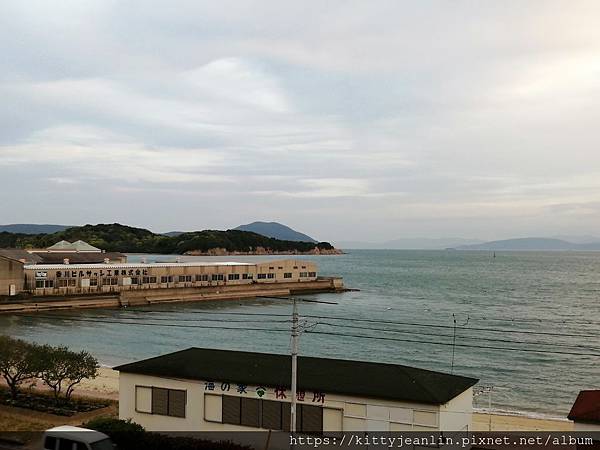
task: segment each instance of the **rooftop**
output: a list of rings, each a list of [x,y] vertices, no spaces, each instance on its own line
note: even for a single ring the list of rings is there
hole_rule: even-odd
[[[568,416],[568,419],[579,422],[597,423],[600,424],[600,390],[584,390],[579,392],[578,396]]]
[[[430,404],[444,404],[477,383],[477,379],[400,365],[348,360],[308,357],[298,357],[298,389],[305,390],[407,401]],[[291,358],[287,355],[198,348],[190,348],[182,351],[115,367],[121,372],[173,378],[288,387],[290,386]]]
[[[81,240],[78,240],[72,243],[62,240],[51,246],[46,249],[49,252],[101,252],[101,250]]]
[[[126,255],[118,252],[60,252],[55,251],[51,252],[46,252],[34,253],[39,259],[38,264],[62,264],[65,259],[69,259],[71,264],[90,264],[95,263],[99,264],[104,263],[104,259],[115,260],[120,260],[126,258]]]
[[[3,256],[7,258],[19,261],[24,261],[25,264],[35,264],[42,261],[42,258],[37,255],[29,253],[28,251],[22,249],[10,248],[5,249],[0,249],[0,256]]]

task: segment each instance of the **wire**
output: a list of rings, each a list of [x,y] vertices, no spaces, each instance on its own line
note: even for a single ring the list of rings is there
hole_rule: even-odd
[[[234,327],[213,326],[201,325],[192,325],[170,324],[159,323],[137,322],[128,322],[109,320],[102,320],[81,318],[77,318],[61,316],[43,316],[39,315],[35,316],[29,315],[19,315],[20,317],[35,318],[40,318],[54,320],[56,319],[61,320],[65,320],[79,322],[106,323],[114,324],[131,325],[151,326],[166,327],[187,328],[218,329],[252,331],[283,332],[289,333],[289,329],[258,328]]]
[[[220,323],[224,322],[241,323],[291,323],[291,320],[270,320],[270,321],[251,319],[236,319],[224,318],[220,319],[212,318],[200,318],[196,319],[180,318],[170,318],[160,317],[144,318],[139,316],[131,317],[123,316],[118,318],[118,320],[135,320],[144,319],[154,321],[190,322],[216,322]],[[97,316],[91,318],[106,319],[112,319],[112,317],[106,316]],[[71,316],[56,316],[66,319],[73,317]],[[48,318],[52,316],[39,316]]]
[[[395,325],[413,326],[413,327],[454,329],[453,325],[447,325],[421,323],[399,322],[386,320],[368,319],[314,315],[302,315],[303,318],[326,319],[344,321],[342,320]],[[598,334],[578,334],[560,333],[537,331],[490,328],[468,327],[456,327],[460,330],[505,333],[525,334],[570,337],[581,337],[598,338]],[[289,314],[261,313],[229,312],[186,311],[186,314],[228,315],[278,317],[289,317]],[[152,310],[146,312],[159,313],[167,313],[170,311]],[[137,309],[137,311],[145,311],[142,309]]]
[[[320,325],[335,327],[373,331],[379,331],[403,334],[416,334],[425,336],[442,337],[452,338],[454,336],[450,334],[438,334],[419,331],[399,330],[386,329],[382,328],[364,327],[353,325],[337,324],[326,322],[316,322]],[[529,342],[525,341],[521,342],[507,339],[500,339],[468,336],[458,335],[459,338],[470,340],[487,341],[492,342],[515,343],[534,345],[550,345],[555,347],[570,348],[579,348],[600,351],[600,348],[589,347],[578,345],[574,345],[555,343],[533,342]]]
[[[349,337],[411,343],[437,345],[450,346],[454,345],[458,347],[486,349],[508,351],[548,354],[555,354],[581,356],[596,356],[600,357],[600,353],[587,353],[526,349],[521,348],[488,346],[469,344],[456,344],[440,342],[416,340],[361,335],[346,333],[338,333],[306,330],[306,333],[335,336]],[[289,329],[257,328],[235,327],[209,326],[188,325],[174,324],[162,324],[142,322],[137,321],[129,322],[75,318],[69,317],[20,315],[21,317],[36,318],[44,318],[54,320],[67,320],[85,322],[110,323],[115,324],[165,327],[188,328],[223,329],[228,330],[254,331],[277,332],[289,333]]]
[[[454,326],[450,325],[443,325],[420,323],[400,322],[372,319],[366,319],[343,317],[322,316],[312,315],[302,315],[305,317],[318,319],[347,320],[360,322],[377,323],[410,326],[428,328],[435,328],[454,329]],[[569,337],[585,337],[598,338],[598,334],[578,334],[558,333],[537,331],[488,328],[466,327],[457,327],[457,329],[469,331],[499,332],[504,333],[543,335]]]
[[[468,344],[457,344],[438,342],[413,340],[383,337],[368,336],[342,333],[323,332],[307,331],[307,333],[327,335],[336,336],[351,337],[380,340],[426,344],[449,346],[455,345],[459,347],[489,349],[507,351],[528,352],[532,353],[553,354],[584,356],[596,356],[600,357],[600,353],[585,353],[567,352],[543,350],[537,350],[517,348],[504,347],[484,346]]]
[[[290,317],[290,314],[285,314],[261,313],[239,312],[221,312],[199,311],[174,311],[175,313],[179,313],[183,312],[186,314],[195,314],[218,315],[231,315],[254,316],[262,316],[285,317]],[[163,314],[172,312],[173,311],[167,310],[149,310],[141,308],[139,309],[130,307],[129,310],[152,313],[159,313]]]

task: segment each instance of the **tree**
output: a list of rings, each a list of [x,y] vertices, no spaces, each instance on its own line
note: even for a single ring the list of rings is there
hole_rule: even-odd
[[[54,396],[55,404],[60,404],[60,396],[64,388],[65,400],[68,403],[71,399],[75,386],[85,379],[90,378],[94,378],[98,375],[99,365],[97,359],[86,351],[74,352],[63,346],[53,347],[45,345],[43,350],[44,358],[41,371],[39,376],[46,385],[52,389]]]
[[[6,336],[0,336],[0,372],[10,390],[12,399],[16,399],[18,395],[20,385],[25,381],[36,378],[40,372],[41,354],[41,346]]]
[[[99,367],[98,360],[89,353],[85,351],[77,353],[72,352],[67,381],[67,388],[65,392],[65,397],[67,402],[70,402],[75,386],[85,379],[92,379],[98,377]]]

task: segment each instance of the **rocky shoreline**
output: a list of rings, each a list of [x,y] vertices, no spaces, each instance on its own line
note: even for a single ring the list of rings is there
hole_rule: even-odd
[[[336,248],[330,249],[322,249],[315,247],[309,251],[299,251],[295,250],[291,251],[275,251],[267,248],[257,247],[248,251],[229,251],[224,248],[213,248],[206,251],[198,250],[194,250],[185,252],[184,255],[191,256],[223,256],[238,255],[249,256],[272,255],[340,255],[345,253],[341,250]]]

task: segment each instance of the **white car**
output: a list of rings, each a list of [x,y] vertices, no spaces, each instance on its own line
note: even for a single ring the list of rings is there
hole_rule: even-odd
[[[98,431],[72,426],[59,426],[45,431],[43,438],[43,450],[114,450],[116,447],[108,436]]]

